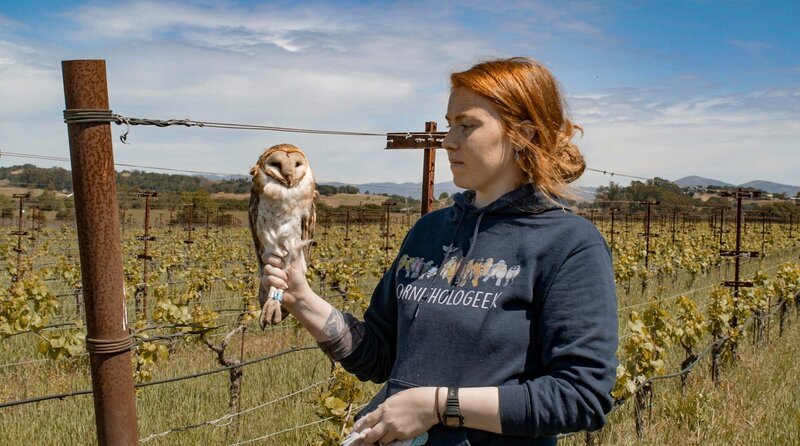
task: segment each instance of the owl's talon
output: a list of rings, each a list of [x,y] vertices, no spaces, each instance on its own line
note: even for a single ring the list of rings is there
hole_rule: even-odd
[[[262,330],[266,329],[266,325],[275,325],[281,322],[282,318],[281,304],[277,300],[270,298],[264,304],[260,318],[260,325]]]

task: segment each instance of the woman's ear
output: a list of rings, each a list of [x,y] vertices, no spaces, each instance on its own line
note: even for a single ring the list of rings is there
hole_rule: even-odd
[[[526,140],[531,141],[535,137],[536,133],[536,129],[532,121],[528,120],[524,120],[520,122],[520,129],[521,133]]]

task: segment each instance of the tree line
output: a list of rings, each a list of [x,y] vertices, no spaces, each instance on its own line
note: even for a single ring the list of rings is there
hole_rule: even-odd
[[[646,201],[658,201],[660,209],[668,209],[675,208],[683,211],[688,210],[690,206],[697,207],[698,211],[708,212],[716,212],[716,208],[730,206],[736,201],[730,197],[714,196],[705,201],[694,197],[694,188],[689,187],[683,188],[674,183],[662,178],[657,177],[651,180],[642,181],[634,180],[626,187],[612,181],[606,186],[601,186],[597,188],[593,202],[578,204],[583,208],[589,207],[604,209],[616,208],[625,211],[642,211],[646,209],[646,205],[638,203]],[[781,214],[800,214],[800,208],[796,204],[786,200],[785,194],[772,194],[777,200],[769,200],[766,196],[766,192],[751,188],[742,188],[743,190],[758,191],[765,197],[763,201],[743,204],[743,210],[758,210],[762,212]],[[725,191],[732,192],[738,189],[737,187],[708,187],[707,192],[712,193]]]

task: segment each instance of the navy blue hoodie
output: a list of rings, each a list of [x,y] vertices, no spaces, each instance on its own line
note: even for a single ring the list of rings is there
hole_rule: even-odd
[[[430,430],[429,445],[555,445],[555,434],[603,427],[612,404],[610,393],[615,381],[618,322],[612,258],[604,238],[591,222],[545,200],[534,185],[524,185],[479,210],[472,204],[474,192],[454,195],[454,206],[427,214],[416,223],[403,242],[398,257],[376,287],[362,323],[358,322],[359,340],[353,351],[340,360],[344,368],[361,379],[387,383],[359,415],[368,413],[389,396],[415,386],[477,387],[498,386],[502,435],[471,429],[447,429],[438,424]]]

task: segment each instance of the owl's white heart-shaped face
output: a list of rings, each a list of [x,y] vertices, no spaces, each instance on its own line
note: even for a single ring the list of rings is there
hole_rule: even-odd
[[[261,163],[261,169],[268,175],[284,185],[288,187],[294,187],[302,180],[306,173],[308,168],[307,160],[303,153],[299,151],[290,151],[276,150],[265,157]]]

